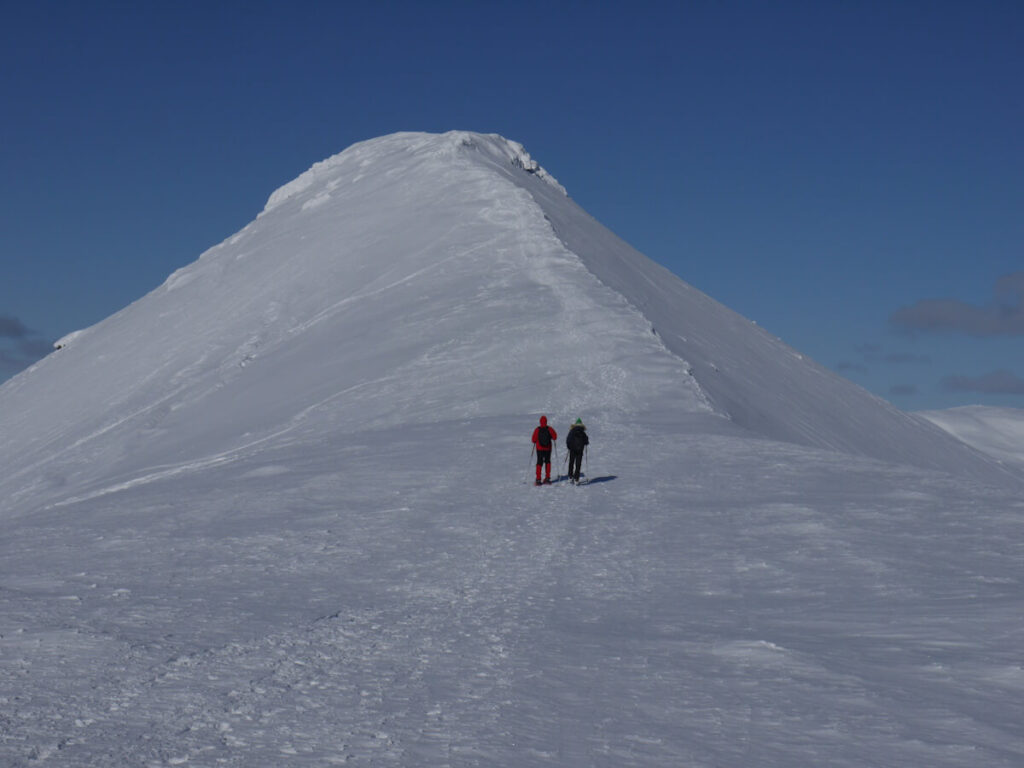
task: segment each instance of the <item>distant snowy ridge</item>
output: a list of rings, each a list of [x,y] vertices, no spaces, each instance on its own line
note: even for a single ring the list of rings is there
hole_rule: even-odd
[[[1024,409],[1005,408],[982,406],[967,406],[945,410],[920,412],[916,414],[929,420],[975,448],[1004,462],[1024,468]]]

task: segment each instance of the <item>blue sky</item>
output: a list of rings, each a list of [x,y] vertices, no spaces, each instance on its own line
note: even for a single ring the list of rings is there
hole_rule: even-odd
[[[1024,407],[1024,6],[1018,2],[252,2],[0,2],[0,104],[0,381],[42,354],[57,336],[95,323],[158,286],[169,274],[254,219],[270,193],[314,163],[361,140],[401,130],[496,132],[520,142],[591,214],[647,255],[823,364],[909,411],[977,403]]]

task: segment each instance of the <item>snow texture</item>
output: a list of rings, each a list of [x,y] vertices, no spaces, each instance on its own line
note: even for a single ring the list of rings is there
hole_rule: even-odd
[[[355,145],[276,191],[256,220],[128,308],[70,339],[62,348],[0,388],[0,764],[15,766],[715,766],[1015,766],[1024,765],[1022,474],[917,416],[907,415],[829,372],[643,257],[590,218],[520,146],[498,136],[455,132],[388,136]],[[543,412],[560,431],[582,416],[591,438],[585,484],[533,488],[528,437]]]

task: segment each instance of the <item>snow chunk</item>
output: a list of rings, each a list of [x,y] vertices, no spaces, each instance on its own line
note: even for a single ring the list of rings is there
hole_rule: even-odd
[[[266,213],[307,190],[338,167],[344,160],[346,151],[314,164],[310,169],[300,175],[292,181],[284,185],[271,194],[262,213]]]
[[[461,131],[454,131],[443,136],[459,146],[479,150],[497,160],[509,164],[515,168],[536,176],[560,191],[563,195],[567,195],[565,188],[532,157],[521,143],[507,139],[497,134],[477,134]]]
[[[165,281],[163,285],[167,291],[172,291],[189,283],[196,278],[195,271],[186,266],[172,273]]]
[[[528,173],[534,174],[544,181],[558,189],[563,194],[567,194],[565,188],[552,176],[532,158],[522,145],[516,142],[508,141],[507,143],[514,153],[511,161],[514,166],[520,168]]]
[[[62,349],[74,341],[86,332],[86,329],[73,331],[54,342],[53,348],[56,350]]]

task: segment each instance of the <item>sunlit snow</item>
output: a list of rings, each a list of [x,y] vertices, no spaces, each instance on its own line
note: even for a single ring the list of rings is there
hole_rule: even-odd
[[[0,388],[0,764],[16,766],[643,766],[819,768],[823,766],[1018,767],[1024,763],[1024,526],[1021,471],[965,444],[922,417],[907,415],[826,370],[646,259],[590,218],[522,146],[493,135],[398,134],[355,145],[280,188],[253,222],[125,310],[64,340],[61,348]],[[542,413],[561,431],[581,416],[591,437],[583,486],[533,487],[529,436]]]

